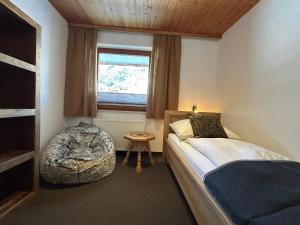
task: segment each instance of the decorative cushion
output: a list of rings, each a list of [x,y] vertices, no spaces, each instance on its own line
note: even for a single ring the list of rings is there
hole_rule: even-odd
[[[195,137],[200,138],[228,138],[228,137],[221,123],[221,113],[210,113],[202,112],[200,113],[194,114],[190,114],[189,117]]]
[[[170,124],[169,125],[178,137],[183,140],[187,138],[190,138],[194,136],[193,131],[190,120],[188,119],[182,119],[184,120],[179,120]]]
[[[104,131],[92,124],[80,123],[79,125],[67,128],[60,134],[56,136],[42,153],[40,164],[40,169],[41,175],[45,181],[52,183],[62,183],[66,184],[85,183],[95,181],[110,175],[113,171],[116,163],[114,146],[111,137]]]

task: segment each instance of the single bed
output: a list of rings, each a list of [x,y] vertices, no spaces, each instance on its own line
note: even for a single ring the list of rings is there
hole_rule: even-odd
[[[187,118],[189,112],[173,111],[165,111],[164,134],[164,142],[163,157],[169,164],[175,176],[196,219],[199,225],[234,225],[221,208],[208,192],[203,182],[203,178],[207,170],[215,168],[207,158],[187,144],[177,139],[169,126],[170,123]],[[198,157],[194,158],[190,155],[190,157],[183,153],[184,151],[180,151],[180,148],[189,148]],[[208,167],[202,168],[203,162]]]
[[[239,177],[239,170],[246,166],[246,173],[240,177],[239,185],[243,183],[244,176],[247,183],[257,182],[255,187],[267,188],[267,190],[273,189],[273,185],[279,180],[273,179],[274,183],[270,182],[265,184],[264,180],[256,179],[256,175],[268,173],[264,169],[270,167],[268,179],[274,177],[273,170],[283,170],[279,167],[286,167],[285,170],[292,168],[295,172],[289,180],[289,186],[283,185],[278,188],[292,187],[288,196],[298,196],[291,201],[286,202],[284,194],[279,193],[284,200],[281,209],[288,208],[290,203],[296,207],[289,209],[289,215],[295,216],[300,205],[300,191],[299,193],[300,182],[292,180],[299,179],[300,164],[296,162],[288,161],[286,157],[255,145],[240,140],[223,138],[189,138],[184,141],[174,134],[169,126],[170,123],[187,118],[189,112],[165,111],[164,144],[163,156],[169,164],[199,225],[207,224],[212,225],[221,225],[248,224],[247,219],[237,223],[240,218],[232,215],[239,211],[239,201],[245,199],[241,216],[242,219],[254,218],[254,220],[252,224],[263,224],[267,221],[274,221],[278,220],[274,214],[274,218],[268,219],[271,214],[259,214],[263,218],[262,223],[255,218],[261,219],[260,217],[252,217],[251,213],[257,213],[257,210],[252,212],[248,204],[251,200],[247,191],[241,198],[234,190],[236,181],[235,177],[229,182],[225,179],[232,177],[232,173],[236,173]],[[226,201],[235,206],[233,213],[228,210],[218,196],[218,192],[214,193],[212,191],[213,184],[216,190],[228,190],[220,192]],[[275,210],[270,212],[278,212],[273,207],[268,208],[268,200],[262,198],[255,202],[258,209],[260,205],[267,205],[261,210]],[[273,194],[274,206],[282,200],[277,198],[278,192]],[[247,185],[243,187],[244,193],[247,188],[251,191]],[[227,174],[224,179],[224,173],[219,173],[227,170]],[[286,171],[283,175],[290,174],[290,171]],[[238,200],[235,202],[231,202],[234,198]],[[265,191],[259,194],[265,195]],[[218,179],[214,178],[218,175]]]

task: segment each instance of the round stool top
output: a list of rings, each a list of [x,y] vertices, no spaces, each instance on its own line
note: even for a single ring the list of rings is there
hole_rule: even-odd
[[[124,134],[124,138],[132,141],[148,141],[156,139],[154,138],[156,137],[152,134],[145,132],[140,131],[138,132],[132,132],[125,135]]]

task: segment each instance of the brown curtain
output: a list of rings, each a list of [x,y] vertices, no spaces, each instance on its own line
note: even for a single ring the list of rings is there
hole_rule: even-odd
[[[96,62],[97,40],[97,30],[93,29],[88,29],[69,27],[67,55],[66,75],[65,92],[64,115],[68,117],[79,116],[95,117],[97,109],[96,80]]]
[[[153,48],[151,58],[150,75],[148,92],[147,111],[147,118],[152,119],[164,119],[164,110],[177,110],[178,108],[179,87],[180,73],[181,51],[181,36],[163,35],[155,35],[153,42]]]

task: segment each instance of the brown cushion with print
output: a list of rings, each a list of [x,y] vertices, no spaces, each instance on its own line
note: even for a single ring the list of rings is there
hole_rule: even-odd
[[[228,137],[221,123],[221,113],[212,113],[200,112],[202,113],[193,114],[189,115],[189,116],[194,134],[195,137],[200,138],[228,138]]]

